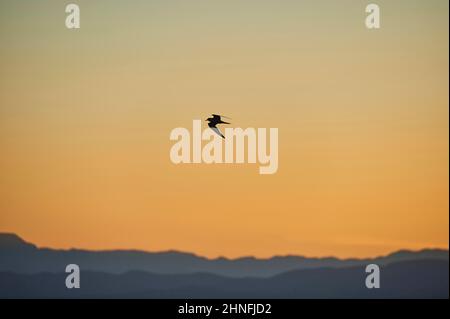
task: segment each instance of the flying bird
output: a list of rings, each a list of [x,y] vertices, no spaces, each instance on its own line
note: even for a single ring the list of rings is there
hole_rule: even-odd
[[[217,127],[216,125],[221,124],[230,124],[230,123],[222,121],[221,117],[226,118],[228,118],[220,115],[212,114],[212,117],[208,118],[209,119],[205,120],[209,122],[208,125],[214,132],[223,138],[225,138],[224,136]]]

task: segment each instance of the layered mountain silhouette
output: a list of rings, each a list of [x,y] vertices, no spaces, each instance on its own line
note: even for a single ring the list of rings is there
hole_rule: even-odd
[[[64,269],[67,264],[75,263],[85,270],[118,274],[130,271],[142,271],[163,274],[186,274],[202,272],[233,277],[253,276],[258,277],[268,277],[288,271],[295,270],[318,268],[339,268],[353,266],[366,265],[372,263],[383,265],[396,262],[423,259],[434,259],[448,261],[449,255],[447,250],[424,250],[416,252],[408,251],[400,251],[386,256],[370,259],[340,259],[332,257],[326,258],[309,258],[301,256],[277,256],[266,259],[260,259],[252,257],[245,257],[234,259],[221,258],[209,259],[188,253],[174,251],[160,252],[149,252],[130,250],[93,251],[73,249],[67,250],[58,250],[46,248],[38,248],[34,245],[26,242],[15,234],[8,234],[0,233],[0,271],[10,271],[27,274],[46,272],[59,272]]]
[[[386,256],[368,259],[309,258],[300,256],[278,256],[266,259],[259,259],[251,257],[232,259],[221,258],[209,259],[192,254],[174,251],[162,252],[150,252],[127,250],[104,251],[70,250],[58,250],[38,247],[26,242],[15,234],[0,233],[0,298],[449,298],[448,260],[449,254],[447,250],[400,251]],[[65,266],[74,263],[79,265],[81,270],[81,289],[69,289],[65,288]],[[381,289],[367,289],[365,285],[365,266],[372,263],[379,265],[381,269]]]

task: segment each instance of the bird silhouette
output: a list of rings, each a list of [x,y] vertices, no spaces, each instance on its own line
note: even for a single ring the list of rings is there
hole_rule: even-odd
[[[205,121],[208,121],[208,126],[217,134],[223,138],[225,138],[224,136],[217,127],[218,124],[230,124],[230,123],[222,121],[221,117],[226,118],[228,118],[220,115],[212,114],[212,117],[209,118]]]

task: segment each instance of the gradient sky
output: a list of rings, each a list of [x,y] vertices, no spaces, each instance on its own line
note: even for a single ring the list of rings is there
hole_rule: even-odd
[[[370,1],[338,0],[105,1],[72,1],[81,7],[81,30],[65,29],[65,1],[0,0],[0,231],[13,232],[40,246],[99,249],[130,248],[153,250],[178,249],[211,257],[252,255],[263,257],[279,254],[302,254],[310,256],[375,256],[403,248],[448,247],[449,212],[448,0],[415,0],[373,1],[382,7],[382,29],[375,31],[364,28],[365,7]],[[169,161],[170,131],[176,127],[191,127],[193,119],[203,119],[212,113],[229,115],[236,127],[279,127],[279,169],[276,175],[259,175],[257,165],[174,165]]]

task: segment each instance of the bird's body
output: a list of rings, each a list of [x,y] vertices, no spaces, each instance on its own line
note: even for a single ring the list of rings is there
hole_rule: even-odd
[[[230,123],[222,121],[221,117],[223,117],[219,115],[213,114],[212,113],[212,117],[209,118],[205,121],[208,121],[208,126],[217,134],[223,138],[225,138],[224,136],[217,127],[218,124],[230,124]]]

